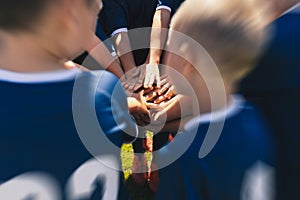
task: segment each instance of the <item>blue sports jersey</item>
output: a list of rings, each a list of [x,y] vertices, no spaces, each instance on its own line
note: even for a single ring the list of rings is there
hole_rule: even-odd
[[[251,72],[241,84],[242,90],[248,93],[272,91],[273,90],[292,89],[300,87],[300,66],[299,68],[300,58],[299,54],[300,50],[300,41],[298,38],[300,31],[300,26],[298,26],[300,18],[300,11],[296,12],[287,13],[279,18],[270,25],[271,35],[273,36],[265,52],[261,57],[258,63],[256,68]],[[298,6],[298,10],[300,10],[300,6]]]
[[[171,1],[143,0],[103,0],[103,8],[100,14],[98,22],[98,26],[101,26],[109,38],[116,30],[124,28],[129,30],[132,29],[147,27],[151,27],[154,14],[156,10],[159,6],[165,6],[169,8],[174,12],[179,6],[182,0]],[[131,42],[131,46],[133,50],[140,49],[139,46],[145,47],[149,47],[150,41],[150,29],[137,32],[138,33],[129,32],[129,37]],[[147,49],[132,52],[134,53],[135,62],[138,66],[144,63],[147,57],[148,53]]]
[[[5,187],[9,187],[21,177],[28,182],[27,193],[20,199],[30,199],[36,195],[41,194],[46,195],[45,200],[56,195],[58,199],[65,199],[66,195],[73,197],[67,199],[100,199],[104,182],[108,180],[104,173],[112,180],[119,176],[117,170],[114,174],[94,159],[81,140],[82,134],[89,134],[93,129],[86,123],[85,133],[78,134],[80,127],[75,125],[73,113],[84,113],[89,111],[85,103],[90,104],[94,108],[96,120],[113,143],[120,147],[125,130],[135,132],[136,128],[128,112],[126,95],[116,77],[108,72],[100,72],[96,75],[88,72],[79,72],[77,76],[77,94],[82,96],[82,99],[72,98],[74,88],[75,72],[71,70],[63,73],[44,75],[40,81],[34,81],[39,75],[16,74],[12,72],[0,71],[0,90],[2,95],[0,99],[0,122],[1,126],[0,133],[0,183],[4,183],[0,188],[0,200],[5,196]],[[16,194],[20,193],[27,186],[17,184],[12,186]],[[45,183],[46,191],[41,188],[34,188],[35,184],[41,186]],[[58,79],[54,76],[61,76],[68,73],[68,78]],[[118,180],[115,184],[107,187],[118,188]],[[117,125],[116,121],[122,121],[122,126]],[[42,80],[53,76],[54,80]],[[117,98],[111,96],[117,91]],[[99,147],[104,143],[98,140]],[[114,110],[118,110],[118,114],[113,114]],[[11,81],[7,76],[16,80]],[[88,117],[94,113],[87,113]],[[22,82],[21,78],[27,80]],[[50,192],[47,196],[48,189]]]
[[[200,200],[204,199],[208,200],[236,200],[240,199],[244,180],[247,173],[259,160],[270,165],[273,164],[272,152],[273,148],[268,129],[255,109],[251,105],[236,101],[234,107],[231,106],[232,111],[228,112],[222,130],[220,137],[210,153],[203,158],[199,158],[199,152],[207,132],[209,126],[217,126],[221,124],[220,118],[211,121],[210,115],[204,115],[194,119],[187,124],[183,133],[177,135],[171,143],[175,144],[174,148],[178,149],[182,149],[182,142],[187,140],[185,138],[194,131],[196,131],[196,135],[192,143],[179,159],[159,171],[159,188],[155,199],[176,199],[180,200],[185,199],[195,200],[196,199]],[[170,148],[170,144],[159,150],[159,159],[163,159],[174,151]]]
[[[300,42],[299,38],[300,32],[300,4],[280,17],[270,25],[273,36],[265,52],[261,57],[255,69],[246,78],[241,84],[241,91],[246,97],[246,98],[254,103],[262,110],[271,126],[273,128],[278,148],[277,189],[277,199],[300,199],[300,191],[298,185],[300,185],[300,160],[298,155],[300,139],[299,131],[300,95]]]

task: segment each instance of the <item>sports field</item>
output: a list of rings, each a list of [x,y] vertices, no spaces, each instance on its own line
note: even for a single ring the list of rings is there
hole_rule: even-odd
[[[135,183],[131,176],[132,170],[132,164],[134,155],[132,145],[130,144],[124,144],[121,149],[121,152],[122,166],[124,174],[125,186],[131,198],[131,199],[140,200],[150,200],[154,198],[154,193],[151,191],[146,183],[143,185],[139,185]],[[152,158],[152,153],[147,151],[146,150],[145,154],[147,161],[147,168],[150,169],[150,166]],[[147,132],[146,137],[151,140],[153,135],[151,132]]]

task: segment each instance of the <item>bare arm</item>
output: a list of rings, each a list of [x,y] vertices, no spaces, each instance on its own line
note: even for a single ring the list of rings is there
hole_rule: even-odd
[[[147,88],[152,86],[155,80],[157,83],[158,87],[160,87],[160,75],[158,66],[160,62],[160,58],[162,53],[162,50],[165,44],[167,37],[170,20],[171,14],[169,10],[163,9],[157,9],[154,15],[150,39],[150,44],[149,59],[149,63],[146,67],[145,77],[144,82],[144,87]]]
[[[87,49],[88,53],[101,65],[107,70],[111,72],[116,75],[119,79],[124,75],[124,73],[120,64],[118,61],[118,59],[113,57],[103,42],[94,34],[92,38],[89,46]]]
[[[151,130],[152,131],[156,133],[159,132],[169,132],[176,133],[182,131],[184,129],[184,125],[194,117],[190,115],[180,119],[175,119],[177,120],[170,121],[165,124],[161,130],[161,125],[150,125],[149,127]]]
[[[163,47],[164,47],[167,37],[169,24],[170,22],[170,11],[165,9],[158,9],[160,10],[156,10],[155,15],[154,13],[150,42],[150,52],[149,63],[154,64],[158,64],[160,63],[160,59]]]
[[[120,32],[113,36],[114,45],[116,49],[117,54],[119,57],[122,65],[124,69],[125,73],[128,72],[133,69],[137,67],[136,66],[132,52],[130,41],[127,32]]]

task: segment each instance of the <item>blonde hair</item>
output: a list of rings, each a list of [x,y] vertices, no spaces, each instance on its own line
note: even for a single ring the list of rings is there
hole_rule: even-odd
[[[214,61],[223,76],[229,76],[235,79],[239,79],[252,69],[253,63],[255,59],[260,53],[264,43],[266,34],[264,23],[264,18],[267,13],[264,7],[254,0],[186,0],[179,9],[173,18],[171,25],[171,29],[182,33],[190,37],[199,43],[207,51]]]

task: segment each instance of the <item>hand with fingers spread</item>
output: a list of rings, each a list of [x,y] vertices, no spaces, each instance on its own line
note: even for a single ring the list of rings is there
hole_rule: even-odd
[[[150,88],[152,89],[148,88],[150,89],[145,89],[144,92],[144,97],[145,97],[147,102],[153,102],[158,96],[159,89],[157,88]]]
[[[143,77],[140,77],[142,73],[141,72],[141,68],[134,68],[132,69],[124,74],[124,75],[120,80],[124,88],[127,92],[131,93],[135,92],[140,89],[143,85],[142,86]]]
[[[168,76],[162,76],[161,79],[161,83],[160,81],[161,86],[160,88],[156,88],[152,89],[152,88],[145,89],[144,94],[147,100],[147,102],[152,102],[156,104],[169,100],[176,95],[175,87],[174,87],[172,82],[166,77]]]
[[[161,82],[161,87],[159,91],[158,92],[158,97],[153,102],[158,104],[167,100],[169,100],[175,96],[176,95],[176,91],[174,86],[172,82],[165,76]]]
[[[160,88],[161,83],[160,82],[160,77],[159,66],[156,64],[149,63],[151,64],[146,64],[146,69],[144,75],[144,82],[143,84],[144,88],[148,88],[153,86],[154,83],[156,83],[157,88]]]

